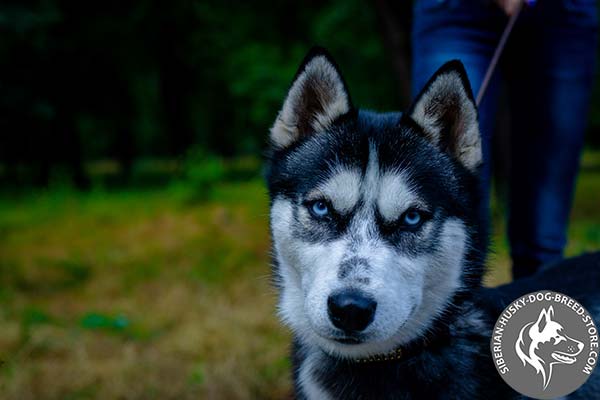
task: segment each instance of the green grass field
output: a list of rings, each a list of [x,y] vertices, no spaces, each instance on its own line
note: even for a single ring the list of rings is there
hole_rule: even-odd
[[[260,178],[244,182],[218,184],[204,202],[183,201],[179,190],[93,191],[84,195],[60,188],[42,193],[0,197],[0,397],[7,399],[188,399],[280,399],[290,392],[288,349],[289,334],[274,318],[275,294],[269,283],[269,251],[267,194]],[[569,255],[600,249],[600,152],[585,153],[570,228]],[[502,208],[494,206],[494,242],[487,284],[509,281],[507,248],[503,236]]]

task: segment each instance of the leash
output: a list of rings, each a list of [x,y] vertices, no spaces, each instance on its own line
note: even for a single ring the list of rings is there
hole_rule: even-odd
[[[523,7],[524,2],[519,2],[517,8],[511,16],[503,32],[486,72],[483,80],[476,97],[476,105],[479,106],[495,70],[508,38]]]

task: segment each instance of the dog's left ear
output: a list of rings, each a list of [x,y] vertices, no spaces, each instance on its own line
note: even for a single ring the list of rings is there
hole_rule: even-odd
[[[284,148],[304,137],[325,131],[332,125],[334,121],[352,110],[352,104],[344,81],[335,63],[331,57],[324,49],[316,47],[309,52],[302,63],[290,88],[283,105],[270,132],[271,142],[275,147]]]
[[[427,138],[434,144],[457,159],[460,163],[470,171],[475,172],[482,160],[482,152],[476,105],[474,101],[470,85],[463,64],[456,59],[445,64],[435,73],[415,100],[407,113],[423,130]]]

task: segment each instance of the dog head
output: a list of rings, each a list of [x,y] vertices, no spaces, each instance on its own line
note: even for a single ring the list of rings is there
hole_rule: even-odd
[[[576,357],[582,350],[584,346],[582,342],[568,336],[560,323],[554,320],[554,310],[551,305],[548,309],[542,309],[536,321],[526,324],[521,330],[515,348],[518,356],[524,365],[528,364],[536,370],[536,372],[542,374],[544,390],[548,385],[551,378],[553,365],[558,364],[572,364],[576,362]]]
[[[456,295],[478,284],[480,279],[476,222],[477,172],[482,156],[476,109],[464,68],[458,60],[446,64],[434,75],[405,114],[366,112],[354,108],[347,88],[337,66],[325,51],[317,49],[309,53],[298,71],[270,133],[271,146],[267,175],[271,203],[270,224],[273,242],[274,278],[280,291],[279,314],[299,340],[316,344],[329,353],[343,357],[354,357],[386,352],[419,336],[447,311]]]

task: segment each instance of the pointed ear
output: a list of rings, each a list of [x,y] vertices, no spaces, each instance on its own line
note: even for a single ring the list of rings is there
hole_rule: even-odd
[[[543,331],[546,325],[549,321],[549,315],[550,309],[551,309],[553,313],[553,309],[551,308],[547,311],[546,309],[542,309],[538,318],[535,325],[540,333]]]
[[[270,133],[272,143],[275,147],[284,148],[303,137],[326,130],[338,118],[352,110],[352,105],[343,79],[335,63],[326,51],[320,48],[314,48],[306,56],[298,71]]]
[[[423,130],[427,138],[442,150],[454,157],[465,167],[471,171],[475,171],[482,160],[481,142],[476,107],[469,82],[463,64],[456,59],[445,64],[435,73],[415,100],[407,113]]]

